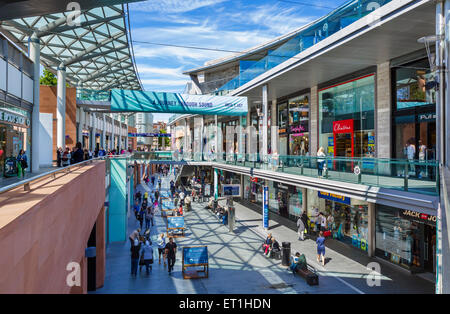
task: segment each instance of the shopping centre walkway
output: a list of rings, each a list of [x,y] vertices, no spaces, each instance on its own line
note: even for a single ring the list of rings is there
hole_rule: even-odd
[[[271,231],[278,241],[291,241],[293,254],[297,251],[304,252],[309,262],[319,270],[319,286],[308,286],[303,278],[294,275],[281,265],[280,261],[266,258],[260,250],[265,234],[261,227],[261,215],[236,203],[236,228],[234,233],[230,233],[227,227],[220,223],[210,211],[204,208],[207,203],[193,203],[193,210],[185,213],[186,237],[174,239],[178,246],[177,259],[173,274],[169,276],[163,264],[159,265],[156,258],[150,276],[145,276],[145,270],[134,279],[130,274],[130,241],[112,243],[107,247],[106,275],[104,287],[93,293],[156,293],[169,294],[174,293],[203,294],[216,293],[220,294],[235,293],[239,294],[310,293],[433,293],[433,284],[417,277],[403,274],[395,275],[396,271],[386,271],[387,280],[382,280],[381,287],[371,288],[367,286],[365,277],[368,272],[363,263],[354,261],[328,248],[327,256],[332,258],[325,267],[326,271],[316,263],[314,254],[315,244],[311,239],[301,243],[296,242],[296,232],[281,226],[275,227]],[[209,278],[190,280],[183,280],[181,270],[181,246],[207,245],[209,254]],[[151,232],[156,257],[157,252],[155,241],[157,234],[166,231],[166,224],[159,214],[155,216],[155,226]],[[130,215],[128,226],[128,235],[138,226],[134,215]],[[163,180],[162,190],[167,189],[170,178]],[[141,185],[137,188],[143,191],[149,188]],[[386,270],[382,267],[382,274]]]

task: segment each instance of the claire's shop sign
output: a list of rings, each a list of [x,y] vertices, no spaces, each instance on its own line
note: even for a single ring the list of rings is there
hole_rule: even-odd
[[[22,116],[17,115],[12,113],[0,110],[0,121],[27,126],[31,125],[30,124],[30,120]]]

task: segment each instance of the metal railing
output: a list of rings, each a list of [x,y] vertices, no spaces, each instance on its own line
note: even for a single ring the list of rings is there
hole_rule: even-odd
[[[0,188],[0,194],[2,194],[19,187],[23,186],[25,191],[30,191],[30,184],[34,182],[52,176],[54,179],[58,173],[63,173],[67,174],[71,172],[76,166],[78,170],[79,169],[84,166],[92,163],[95,161],[104,160],[113,156],[104,156],[90,159],[64,167],[60,167],[54,170],[49,171],[32,177],[27,179],[22,180],[13,184],[8,185]]]

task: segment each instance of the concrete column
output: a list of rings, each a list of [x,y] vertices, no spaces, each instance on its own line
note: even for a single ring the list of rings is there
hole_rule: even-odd
[[[369,203],[368,210],[368,255],[369,257],[373,257],[375,253],[375,214],[376,216],[375,209],[375,203]]]
[[[39,81],[40,75],[40,41],[36,34],[33,34],[30,39],[30,46],[29,54],[30,58],[33,62],[33,104],[32,117],[31,140],[32,140],[31,147],[31,169],[33,173],[39,171],[39,141],[40,119],[40,85]]]
[[[263,120],[262,141],[262,153],[261,160],[265,162],[269,161],[268,160],[268,88],[267,84],[262,86],[262,102]]]
[[[445,25],[446,23],[445,42],[446,46],[445,47],[446,54],[445,55],[445,63],[447,66],[447,70],[445,73],[445,98],[446,100],[444,109],[445,113],[445,120],[444,118],[445,125],[443,131],[445,148],[445,157],[444,164],[450,169],[450,107],[449,103],[450,97],[450,74],[448,69],[450,62],[450,0],[445,0]]]
[[[78,138],[78,142],[80,142],[82,143],[83,136],[83,132],[82,132],[84,125],[84,117],[85,113],[82,107],[80,107],[79,110],[79,119]],[[63,149],[66,147],[62,147]]]
[[[375,132],[376,148],[376,158],[391,158],[391,135],[392,137],[391,128],[391,86],[390,61],[377,65],[376,87],[377,85],[376,94],[376,128]]]
[[[310,135],[310,156],[316,156],[319,146],[319,118],[318,112],[319,108],[318,101],[318,87],[316,86],[311,87],[310,106],[310,121],[311,129],[309,133]]]
[[[278,150],[279,142],[278,130],[277,119],[278,115],[277,114],[277,100],[273,98],[271,105],[271,126],[270,130],[271,138],[271,149],[272,155],[278,155],[279,153],[279,148]]]
[[[57,109],[56,113],[57,123],[57,147],[66,147],[65,134],[65,129],[66,107],[66,68],[63,63],[57,67]]]
[[[305,212],[307,213],[307,189],[305,188],[301,188],[302,192],[302,213]]]

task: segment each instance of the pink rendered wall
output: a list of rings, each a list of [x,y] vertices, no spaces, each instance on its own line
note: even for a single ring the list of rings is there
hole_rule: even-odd
[[[49,178],[31,185],[31,191],[27,192],[22,189],[17,189],[0,195],[0,293],[87,293],[87,261],[84,256],[86,245],[95,222],[104,218],[105,184],[105,162],[99,161],[64,175],[58,175],[56,179]],[[66,269],[68,262],[77,262],[81,264],[81,287],[69,287],[66,283],[66,278],[69,273]],[[98,287],[103,284],[104,274],[105,247],[97,242],[97,282]],[[100,223],[97,233],[97,240],[104,241],[104,224]]]

